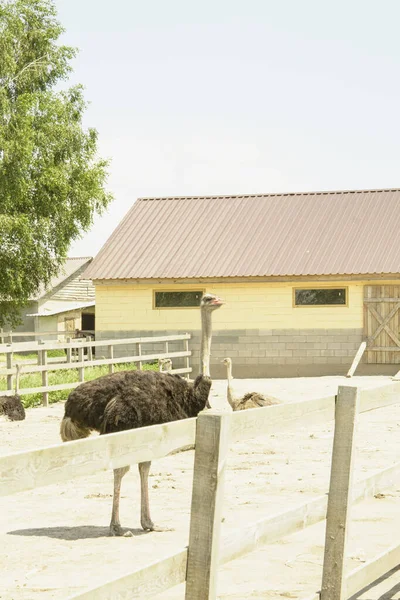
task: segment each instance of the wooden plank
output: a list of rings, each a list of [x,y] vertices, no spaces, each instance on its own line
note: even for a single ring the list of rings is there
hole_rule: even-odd
[[[368,309],[368,305],[364,304],[366,319],[366,324],[365,322],[366,330],[366,336],[369,343],[370,338],[373,334],[374,330],[372,323],[372,315]],[[376,353],[369,351],[369,348],[367,348],[367,364],[374,364],[376,361]],[[364,294],[368,299],[372,299],[372,286],[365,286],[364,290]]]
[[[269,433],[276,433],[292,427],[296,427],[303,422],[307,424],[316,422],[325,423],[334,417],[334,396],[320,399],[250,410],[232,414],[232,431],[235,435],[234,439],[239,440],[243,438],[242,432],[236,430],[247,413],[253,413],[258,423],[262,435]],[[88,460],[88,473],[96,472],[95,464],[103,465],[102,459],[100,455],[102,449],[108,449],[108,444],[102,440],[114,436],[121,436],[121,444],[125,444],[125,434],[131,440],[138,439],[138,445],[143,436],[154,434],[155,438],[160,437],[162,431],[164,436],[168,436],[168,432],[178,431],[184,430],[188,427],[188,431],[182,434],[184,439],[179,439],[176,444],[176,449],[194,443],[194,428],[195,419],[187,420],[156,426],[153,433],[150,427],[93,438],[79,440],[62,445],[52,446],[48,449],[52,455],[57,457],[60,452],[60,469],[64,464],[71,452],[73,457],[81,452],[81,457],[78,462]],[[8,461],[16,461],[15,466],[16,472],[23,472],[26,461],[26,471],[30,472],[30,463],[35,464],[36,452],[41,457],[46,455],[46,447],[38,450],[6,456],[0,459],[0,479],[2,475],[1,468],[5,468]],[[371,410],[383,397],[381,388],[373,390],[362,390],[361,395],[361,410]],[[48,386],[52,389],[69,389],[65,386],[78,386],[78,382],[70,384],[60,384],[60,386]],[[253,422],[250,422],[251,427],[246,427],[246,431],[251,435],[258,435],[260,431],[255,430]],[[397,384],[390,384],[382,388],[399,389]],[[34,388],[30,390],[21,390],[21,392],[33,393],[42,388]],[[379,392],[378,399],[368,395],[375,391]],[[45,459],[41,459],[44,472],[47,463]],[[387,395],[386,402],[392,401],[395,397]],[[152,460],[153,456],[137,460],[139,461]],[[280,409],[278,413],[273,411],[276,407]],[[110,464],[105,468],[111,468],[114,463]],[[123,462],[114,466],[124,466]],[[75,445],[79,445],[77,449],[73,451]],[[22,489],[30,489],[35,486],[31,486]],[[270,411],[270,417],[265,411]],[[236,415],[242,419],[235,419]],[[122,455],[126,451],[122,448]],[[135,453],[135,446],[131,451]],[[58,482],[64,479],[59,477]],[[389,394],[389,389],[384,391]],[[368,394],[364,399],[363,394]],[[156,439],[155,444],[159,443]],[[79,476],[80,472],[75,473]]]
[[[381,352],[379,351],[386,352],[400,352],[400,348],[396,346],[372,346],[367,348],[368,351],[372,351]]]
[[[79,385],[81,385],[81,382],[70,382],[68,383],[51,385],[43,387],[43,386],[32,388],[23,388],[19,390],[19,395],[27,395],[41,393],[46,392],[59,391],[73,389]],[[10,396],[14,394],[13,390],[9,391],[2,391],[0,395]]]
[[[360,391],[360,412],[366,412],[372,410],[399,403],[400,401],[400,387],[399,383],[392,380],[392,382],[378,387],[362,389]]]
[[[372,305],[368,306],[369,311],[370,311],[380,325],[371,337],[371,342],[380,334],[385,330],[395,343],[398,346],[400,346],[400,341],[398,337],[389,328],[388,324],[400,308],[400,303],[397,303],[389,312],[385,311],[386,304],[382,304],[382,314],[379,314],[376,310]]]
[[[187,547],[167,557],[149,565],[139,570],[114,580],[108,582],[100,586],[70,597],[66,600],[132,600],[137,599],[142,600],[153,596],[185,581],[187,562]]]
[[[359,391],[357,387],[351,387],[339,386],[335,410],[335,428],[333,446],[331,472],[328,502],[323,571],[321,594],[321,600],[346,600],[345,555],[348,529],[347,525],[350,517],[353,459],[355,443],[353,443],[357,416]]]
[[[83,439],[26,452],[0,457],[0,496],[3,496],[71,479],[77,477],[163,457],[175,450],[194,443],[196,418],[174,422]]]
[[[112,374],[114,371],[114,351],[113,346],[111,343],[108,347],[108,352],[109,360],[108,358],[109,370],[109,374]]]
[[[241,411],[232,412],[231,438],[233,442],[268,434],[297,428],[303,426],[310,426],[328,422],[334,419],[335,399],[334,394],[326,397],[285,404],[274,405],[263,408],[258,408]]]
[[[367,345],[367,341],[363,341],[360,345],[358,350],[355,356],[351,366],[346,376],[347,377],[352,377],[362,357]]]
[[[48,380],[48,373],[47,356],[47,352],[46,350],[42,350],[41,352],[40,350],[41,360],[41,365],[44,369],[42,372],[42,387],[46,389],[49,385]],[[47,407],[49,404],[48,395],[48,391],[44,391],[42,397],[42,405]]]
[[[84,382],[85,380],[84,372],[85,364],[88,364],[84,362],[84,348],[79,348],[78,351],[78,364],[81,365],[78,369],[79,379],[80,382]]]
[[[347,577],[347,583],[348,595],[352,595],[360,591],[400,564],[400,544],[395,544],[388,549],[377,556],[351,572]]]
[[[54,331],[39,331],[33,332],[27,331],[29,332],[22,331],[18,332],[12,331],[6,331],[8,332],[3,331],[3,336],[10,337],[8,336],[12,335],[12,337],[29,337],[34,336],[51,335],[62,334],[65,332],[57,330],[52,330]],[[0,338],[1,340],[1,335]]]
[[[360,592],[365,588],[396,567],[400,564],[400,545],[397,544],[384,551],[376,557],[351,572],[346,578],[347,598],[349,598]],[[301,600],[321,600],[320,591]]]
[[[192,372],[192,368],[190,367],[187,368],[185,367],[183,368],[172,369],[170,372],[173,374],[188,374]]]
[[[185,360],[185,364],[187,370],[188,369],[190,368],[190,362],[189,355],[188,355]],[[185,351],[188,352],[189,352],[189,340],[185,340],[184,345],[185,343]],[[187,379],[189,379],[189,376],[187,376]],[[189,371],[186,372],[189,373]]]
[[[388,297],[382,296],[384,297],[370,298],[364,298],[364,303],[395,303],[399,302],[399,296],[397,296],[393,295],[393,297],[387,296]]]
[[[67,345],[66,348],[66,352],[67,356],[66,361],[67,363],[71,363],[72,361],[72,339],[70,336],[66,338]]]
[[[103,365],[120,364],[143,361],[157,360],[159,358],[170,358],[191,356],[191,351],[182,351],[178,352],[171,352],[167,354],[155,354],[138,356],[138,355],[124,357],[103,359],[96,359],[92,361],[81,361],[80,358],[77,362],[67,363],[65,362],[49,364],[45,368],[40,366],[33,365],[31,366],[27,365],[24,369],[24,373],[30,373],[41,372],[44,370],[55,371],[99,366]],[[8,370],[0,370],[0,376],[8,374]],[[16,369],[10,369],[10,373],[14,373]],[[83,348],[78,350],[83,350]]]
[[[95,347],[107,346],[111,341],[114,346],[127,344],[131,345],[139,343],[145,344],[169,341],[171,342],[185,340],[191,337],[189,333],[176,335],[136,338],[127,338],[107,340],[109,339],[94,341],[72,340],[70,345],[72,349],[82,347],[86,348],[90,346]],[[4,353],[11,350],[15,352],[20,351],[37,351],[38,342],[20,342],[22,343],[10,344],[4,344],[0,345],[0,353]],[[51,350],[63,349],[68,346],[63,342],[49,342],[45,341],[42,349]]]
[[[90,345],[87,350],[87,358],[89,362],[93,360],[93,349],[92,345]],[[89,336],[86,338],[88,342],[90,342],[92,341],[92,337],[90,336]]]
[[[324,519],[326,515],[327,501],[327,496],[323,495],[287,511],[264,518],[224,538],[221,551],[220,564],[224,564],[258,548],[262,544],[271,543],[282,537],[303,529]],[[68,600],[109,600],[129,597],[133,599],[151,597],[185,581],[186,575],[187,547],[169,556],[130,574],[72,597]],[[355,501],[375,494],[380,490],[393,486],[400,477],[400,462],[395,465],[368,477],[355,485]],[[315,597],[319,600],[319,595]]]
[[[8,352],[6,355],[6,365],[9,373],[7,376],[7,389],[8,391],[12,391],[13,387],[12,382],[13,364],[13,356],[12,352]]]
[[[50,385],[45,387],[25,388],[20,388],[19,393],[21,395],[26,395],[38,393],[57,391],[73,389],[82,383],[79,381],[77,382],[72,382],[61,384]],[[186,367],[181,369],[175,369],[170,372],[172,373],[179,374],[183,374],[187,372]],[[1,395],[9,396],[14,395],[14,390],[7,391],[2,391]],[[15,369],[11,371],[15,374]],[[189,372],[193,371],[190,367]],[[74,369],[74,366],[69,367]]]
[[[326,518],[328,497],[324,494],[286,511],[264,517],[225,537],[222,543],[222,553],[221,560],[223,564],[255,550],[264,544],[276,541],[287,535],[297,532]],[[400,461],[390,467],[376,472],[355,484],[353,498],[354,502],[373,496],[380,491],[395,486],[400,479]]]
[[[200,412],[197,419],[196,434],[196,442],[192,495],[190,528],[185,600],[215,600],[220,547],[220,530],[223,500],[223,489],[227,454],[229,449],[231,414],[227,412],[219,412],[214,410]]]

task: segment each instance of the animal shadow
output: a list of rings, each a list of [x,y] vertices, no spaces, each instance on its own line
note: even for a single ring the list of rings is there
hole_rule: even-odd
[[[78,540],[96,538],[109,537],[109,527],[91,526],[80,526],[70,527],[60,526],[58,527],[53,527],[33,528],[8,531],[8,535],[45,537],[57,539],[77,541]],[[150,532],[137,528],[123,528],[123,532],[131,531],[134,538],[148,533]]]

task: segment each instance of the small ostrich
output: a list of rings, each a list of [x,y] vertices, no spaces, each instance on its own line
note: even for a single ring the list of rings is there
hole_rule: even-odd
[[[20,365],[16,365],[15,391],[15,395],[11,396],[0,396],[0,416],[5,416],[8,420],[13,421],[20,421],[25,419],[25,410],[20,397],[17,392],[18,392],[19,387]]]
[[[209,373],[211,334],[211,314],[224,303],[216,295],[206,294],[201,301],[200,308],[203,332],[201,350],[202,373],[197,376],[194,382],[189,382],[176,374],[153,371],[123,371],[103,376],[95,380],[83,383],[70,394],[65,405],[65,412],[60,431],[62,440],[67,441],[87,437],[93,429],[104,434],[164,423],[197,416],[199,412],[210,406],[208,400],[211,384]],[[144,530],[162,530],[154,525],[150,516],[148,492],[148,478],[151,462],[143,462],[138,465],[141,482],[141,525]],[[109,535],[116,536],[124,535],[120,524],[119,507],[121,481],[130,466],[114,469],[114,491],[112,512]]]
[[[255,392],[246,393],[243,397],[237,398],[234,391],[232,371],[232,360],[229,358],[225,358],[222,362],[227,368],[227,399],[233,411],[246,410],[246,409],[264,407],[279,404],[279,400],[270,396],[265,396],[259,393]]]

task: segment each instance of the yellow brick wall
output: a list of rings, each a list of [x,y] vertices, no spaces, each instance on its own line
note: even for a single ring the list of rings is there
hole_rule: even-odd
[[[191,284],[184,286],[180,284],[175,287],[168,285],[97,283],[96,288],[96,329],[101,331],[124,330],[177,330],[200,329],[199,311],[195,309],[153,309],[153,290],[195,290],[200,289],[220,295],[227,304],[215,313],[213,319],[213,327],[220,330],[239,329],[312,329],[359,328],[363,327],[363,286],[371,282],[366,281],[348,282],[341,281],[330,284],[318,284],[314,282],[297,284],[287,283],[227,283],[211,284],[204,286]],[[348,306],[324,307],[293,307],[293,287],[348,287]],[[394,285],[398,282],[380,282]]]

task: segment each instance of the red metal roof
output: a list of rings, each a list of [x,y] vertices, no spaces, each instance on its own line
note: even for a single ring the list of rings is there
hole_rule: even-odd
[[[270,276],[336,275],[400,273],[400,189],[383,190],[202,197],[147,198],[138,199],[83,275],[92,279],[149,279]]]

